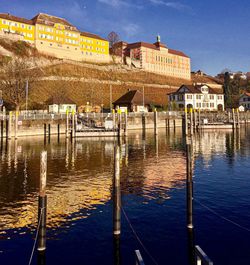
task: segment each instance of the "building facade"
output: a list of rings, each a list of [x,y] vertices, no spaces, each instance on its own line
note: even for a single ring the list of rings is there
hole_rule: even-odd
[[[175,92],[168,95],[169,102],[170,104],[170,108],[173,109],[177,108],[180,109],[190,108],[204,110],[213,111],[224,110],[224,95],[223,93],[219,93],[207,85],[203,84],[205,85],[183,85]]]
[[[239,100],[239,106],[243,106],[245,110],[250,110],[250,93],[248,92],[244,92],[246,93],[242,94]]]
[[[58,58],[75,60],[80,61],[105,62],[109,62],[110,59],[109,54],[109,42],[97,35],[90,33],[80,31],[73,25],[64,19],[46,14],[40,13],[30,20],[18,17],[8,14],[0,14],[0,32],[7,34],[15,34],[23,37],[23,40],[28,42],[36,47],[38,51]]]
[[[129,64],[135,67],[143,69],[146,71],[178,78],[181,78],[190,80],[191,76],[191,65],[190,58],[182,52],[176,50],[170,49],[164,44],[160,42],[160,36],[158,36],[157,40],[154,44],[143,42],[138,42],[129,44],[125,42],[118,42],[113,46],[111,51],[114,55],[119,56],[123,58],[124,63]]]

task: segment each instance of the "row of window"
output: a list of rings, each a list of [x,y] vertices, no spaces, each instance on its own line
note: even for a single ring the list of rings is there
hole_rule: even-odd
[[[210,108],[208,107],[213,108],[215,107],[215,104],[213,103],[196,103],[196,108]]]
[[[38,26],[40,27],[38,27],[40,31],[43,31],[53,33],[54,31],[54,29],[50,27]],[[71,37],[78,38],[78,34],[70,32],[67,32],[66,30],[65,35],[66,36]],[[60,30],[56,30],[56,34],[61,35],[65,34]]]
[[[171,96],[171,100],[175,100],[182,101],[184,100],[184,95],[182,94],[178,95],[173,95]],[[186,97],[188,100],[192,100],[195,96],[197,98],[195,99],[199,99],[201,100],[203,96],[204,95],[191,95],[187,94]],[[223,98],[223,96],[222,95],[218,95],[217,98],[218,100],[222,100]],[[214,100],[215,98],[215,96],[213,95],[209,95],[210,100]]]
[[[14,22],[3,20],[2,19],[2,24],[12,26],[19,27],[25,29],[32,30],[32,26],[23,24],[21,24]]]
[[[85,39],[86,38],[81,38],[80,40],[81,42],[85,42],[91,44],[95,43],[94,42],[93,40]],[[105,42],[101,41],[96,41],[97,46],[98,45],[105,46]]]
[[[203,95],[196,95],[196,99],[197,99],[201,100]],[[215,96],[213,95],[209,95],[209,99],[212,100],[214,100]],[[187,95],[187,99],[193,99],[193,95]],[[222,99],[222,96],[217,96],[218,99]],[[195,98],[195,95],[194,96]]]

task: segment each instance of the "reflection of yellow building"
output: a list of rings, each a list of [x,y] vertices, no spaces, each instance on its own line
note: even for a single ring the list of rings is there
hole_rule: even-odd
[[[13,16],[9,14],[0,14],[0,32],[7,34],[12,34],[22,36],[24,41],[26,41],[34,45],[39,51],[59,58],[70,59],[80,61],[107,62],[109,61],[109,42],[97,35],[91,33],[81,32],[73,25],[66,20],[65,19],[45,14],[40,13],[30,20]]]

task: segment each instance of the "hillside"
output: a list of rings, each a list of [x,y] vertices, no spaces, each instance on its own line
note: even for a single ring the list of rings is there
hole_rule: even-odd
[[[129,90],[137,89],[142,91],[144,86],[144,93],[156,105],[167,106],[167,94],[174,91],[183,84],[190,84],[197,81],[197,77],[190,81],[182,79],[146,72],[139,69],[132,69],[125,65],[113,64],[97,64],[76,62],[67,60],[61,60],[38,53],[36,49],[30,45],[22,41],[13,41],[0,39],[0,53],[2,62],[7,58],[16,56],[17,57],[32,58],[35,63],[33,68],[39,69],[39,77],[37,81],[30,84],[29,104],[31,108],[43,108],[46,101],[51,95],[60,92],[65,94],[79,105],[85,105],[87,101],[94,105],[99,105],[104,104],[104,107],[109,107],[110,101],[114,101]],[[207,82],[217,85],[216,80],[207,76],[203,78],[204,83]]]

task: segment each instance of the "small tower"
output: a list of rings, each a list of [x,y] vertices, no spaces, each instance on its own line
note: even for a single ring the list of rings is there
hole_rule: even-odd
[[[161,41],[160,35],[158,33],[157,38],[157,43],[160,43]]]

